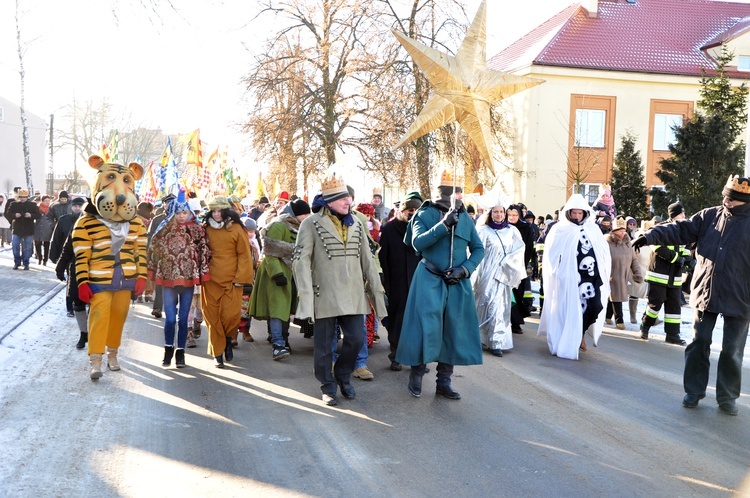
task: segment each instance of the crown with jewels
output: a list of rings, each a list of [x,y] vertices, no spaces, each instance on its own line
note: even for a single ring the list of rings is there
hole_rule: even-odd
[[[343,178],[333,173],[322,182],[321,189],[323,197],[328,197],[334,194],[348,192],[346,184]]]
[[[454,187],[454,180],[452,172],[448,169],[444,169],[441,174],[439,186]],[[455,187],[462,187],[462,178],[456,176]]]
[[[737,175],[730,175],[724,188],[737,192],[750,195],[750,181],[746,178],[741,178]]]

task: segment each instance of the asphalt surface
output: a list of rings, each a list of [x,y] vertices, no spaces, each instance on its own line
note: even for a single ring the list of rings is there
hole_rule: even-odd
[[[22,343],[0,367],[0,455],[0,496],[244,496],[251,495],[274,496],[710,496],[747,495],[750,457],[750,405],[745,387],[736,418],[718,412],[713,393],[716,357],[712,356],[711,390],[696,410],[681,407],[683,348],[658,341],[638,341],[635,325],[624,331],[607,329],[599,344],[574,362],[549,356],[545,338],[536,336],[536,315],[524,326],[525,334],[514,336],[515,348],[500,359],[485,353],[483,366],[457,367],[453,385],[464,398],[455,402],[434,395],[434,363],[424,381],[424,395],[416,400],[405,390],[409,371],[393,372],[388,369],[386,334],[371,350],[370,367],[376,378],[370,382],[352,379],[358,395],[331,408],[322,404],[312,370],[312,342],[291,327],[292,356],[274,363],[264,322],[253,323],[254,343],[241,342],[233,363],[223,370],[215,369],[206,352],[206,328],[197,348],[188,350],[186,369],[162,368],[162,320],[153,318],[147,305],[134,304],[126,324],[120,356],[123,371],[106,373],[97,383],[88,379],[86,353],[73,349],[78,335],[74,319],[65,317],[61,292],[20,324],[4,342]],[[9,289],[23,288],[37,303],[48,295],[47,284],[56,284],[50,270],[11,271],[6,259],[0,258],[0,306],[7,310]],[[42,315],[49,325],[36,339],[26,327],[36,327]]]

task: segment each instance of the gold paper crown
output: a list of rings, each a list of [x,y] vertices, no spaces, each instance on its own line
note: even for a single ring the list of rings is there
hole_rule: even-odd
[[[333,194],[344,192],[348,192],[347,189],[346,184],[342,177],[336,175],[334,172],[332,175],[324,180],[321,187],[322,194],[325,198]]]
[[[619,217],[615,219],[613,229],[612,227],[613,232],[615,230],[623,229],[627,230],[627,222],[625,218],[623,217]]]
[[[611,193],[611,187],[610,185],[605,183],[606,184],[602,184],[602,192],[606,190],[610,190]]]
[[[724,187],[733,191],[745,194],[750,194],[750,183],[747,178],[741,178],[737,175],[730,175],[726,184]]]
[[[441,174],[439,186],[443,186],[452,187],[454,186],[454,181],[452,172],[448,169],[444,169]],[[463,179],[459,176],[457,176],[455,182],[455,187],[462,187]]]
[[[382,197],[382,193],[383,191],[381,187],[374,187],[372,192],[373,196],[376,195],[378,195]]]

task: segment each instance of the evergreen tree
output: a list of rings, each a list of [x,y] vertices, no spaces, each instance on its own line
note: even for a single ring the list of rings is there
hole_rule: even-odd
[[[675,127],[675,143],[668,146],[672,156],[661,161],[661,170],[655,174],[664,184],[667,193],[653,195],[654,212],[665,213],[668,203],[679,201],[684,206],[687,213],[692,214],[704,208],[720,204],[722,199],[722,188],[728,176],[743,173],[745,145],[739,137],[747,122],[746,106],[748,90],[745,83],[738,87],[732,87],[726,74],[726,67],[733,58],[724,45],[721,56],[717,60],[716,74],[709,76],[704,73],[701,80],[700,99],[697,104],[698,111],[692,118],[685,121],[681,127]]]
[[[649,212],[647,201],[648,192],[644,185],[645,181],[640,152],[635,149],[636,138],[631,132],[627,132],[621,139],[621,147],[615,157],[611,188],[615,200],[618,213],[635,218],[639,220],[648,216]]]

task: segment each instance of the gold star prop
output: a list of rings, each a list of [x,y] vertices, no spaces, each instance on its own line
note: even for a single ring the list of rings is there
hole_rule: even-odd
[[[412,39],[401,33],[391,30],[434,88],[435,92],[404,136],[394,148],[398,148],[432,131],[457,121],[475,144],[493,174],[492,139],[490,116],[490,107],[500,100],[539,84],[542,80],[486,69],[486,1],[483,1],[455,57],[441,52]]]

